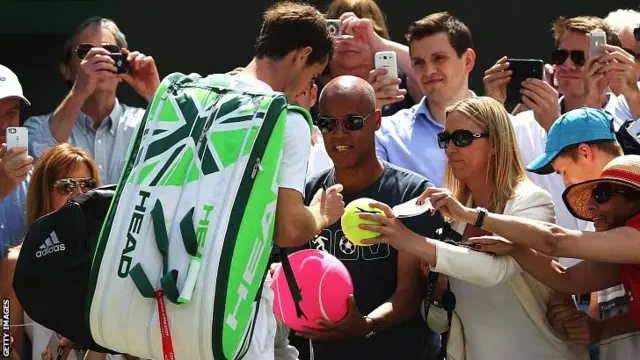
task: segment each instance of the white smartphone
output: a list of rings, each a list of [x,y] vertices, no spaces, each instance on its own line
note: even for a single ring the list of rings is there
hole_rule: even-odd
[[[383,68],[387,70],[386,75],[378,77],[377,81],[381,81],[389,79],[398,79],[398,73],[397,56],[394,51],[382,51],[380,52],[376,52],[374,56],[374,65],[375,69]],[[398,90],[399,86],[397,85],[391,85],[384,88],[391,90]]]
[[[591,56],[604,54],[605,50],[604,49],[604,45],[606,45],[606,33],[601,30],[595,30],[588,33],[589,41],[589,53]]]
[[[7,151],[11,149],[20,147],[27,148],[28,146],[28,131],[26,127],[8,127],[6,131],[6,137]],[[24,152],[20,157],[27,157],[27,152]]]

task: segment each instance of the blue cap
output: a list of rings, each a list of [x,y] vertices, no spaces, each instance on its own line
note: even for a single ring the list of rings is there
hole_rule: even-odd
[[[588,143],[596,141],[611,140],[617,140],[613,129],[613,117],[604,110],[585,107],[567,112],[555,121],[549,130],[546,141],[545,152],[538,157],[527,166],[527,171],[533,172],[542,175],[546,175],[554,172],[551,163],[560,153],[564,149],[569,146],[582,143]]]

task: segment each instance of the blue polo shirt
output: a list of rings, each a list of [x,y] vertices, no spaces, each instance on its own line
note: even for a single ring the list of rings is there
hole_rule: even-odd
[[[16,191],[0,201],[0,249],[2,257],[6,254],[8,249],[18,244],[23,239],[26,234],[27,229],[26,214],[26,198],[31,174],[17,187]]]

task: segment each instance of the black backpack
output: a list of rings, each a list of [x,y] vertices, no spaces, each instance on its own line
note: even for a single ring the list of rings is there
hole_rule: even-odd
[[[13,285],[17,297],[25,312],[36,322],[60,334],[76,344],[77,348],[82,348],[104,353],[115,353],[96,344],[91,334],[85,309],[87,290],[92,261],[101,229],[115,191],[116,185],[109,185],[80,194],[61,208],[36,220],[30,227],[22,246],[16,266]]]
[[[616,137],[618,142],[622,148],[625,155],[640,155],[640,144],[635,136],[629,133],[629,128],[636,120],[626,120],[620,128],[616,133]]]

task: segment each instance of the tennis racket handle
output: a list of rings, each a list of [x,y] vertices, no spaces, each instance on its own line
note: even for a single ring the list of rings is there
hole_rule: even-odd
[[[195,285],[199,272],[201,265],[201,261],[199,258],[193,257],[190,263],[186,278],[184,285],[181,290],[180,296],[178,299],[178,303],[188,303],[191,299]]]

